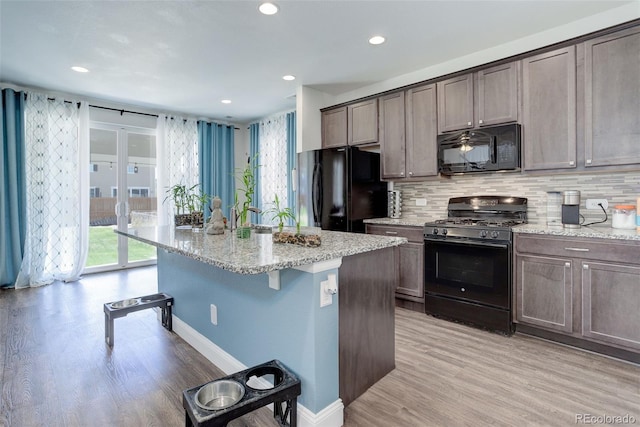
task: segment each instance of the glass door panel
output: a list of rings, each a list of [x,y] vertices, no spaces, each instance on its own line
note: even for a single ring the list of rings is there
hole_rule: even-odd
[[[157,222],[157,188],[156,159],[156,140],[154,134],[143,134],[130,131],[127,135],[127,151],[128,155],[127,176],[128,226],[155,226]],[[128,238],[128,264],[156,259],[156,252],[155,247]]]
[[[89,250],[85,272],[94,272],[155,263],[156,252],[154,247],[128,238],[115,233],[114,230],[126,231],[130,226],[156,225],[156,154],[155,131],[151,130],[94,123],[90,130],[90,215]]]
[[[108,266],[114,267],[118,265],[118,235],[113,231],[117,224],[116,205],[118,203],[117,196],[118,156],[117,157],[118,132],[114,130],[91,128],[90,133],[90,202],[89,233],[89,251],[85,267]]]

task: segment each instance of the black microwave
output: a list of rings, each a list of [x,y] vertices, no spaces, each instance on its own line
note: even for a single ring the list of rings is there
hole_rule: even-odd
[[[440,135],[437,139],[438,151],[438,167],[441,174],[448,175],[461,173],[507,171],[520,170],[521,134],[521,128],[519,124],[505,125],[468,130]]]

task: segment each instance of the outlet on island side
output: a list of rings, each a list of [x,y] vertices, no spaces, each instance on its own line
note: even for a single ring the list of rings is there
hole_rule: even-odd
[[[210,307],[210,313],[211,323],[214,325],[218,325],[217,306],[213,304],[211,304]]]
[[[593,209],[600,210],[601,208],[599,204],[601,204],[605,211],[608,207],[608,201],[605,199],[587,199],[586,202],[586,209],[593,210]]]
[[[418,198],[414,200],[416,201],[415,202],[416,206],[420,206],[424,207],[427,206],[427,199],[425,198]]]

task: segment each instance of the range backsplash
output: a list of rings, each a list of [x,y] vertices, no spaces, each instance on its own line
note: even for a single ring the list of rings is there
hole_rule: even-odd
[[[611,217],[613,206],[619,204],[635,204],[640,194],[640,172],[563,174],[549,175],[524,175],[516,173],[499,173],[475,175],[469,174],[418,182],[394,183],[394,189],[402,191],[402,217],[422,219],[426,221],[446,217],[447,213],[447,205],[449,197],[481,195],[499,195],[528,197],[528,213],[529,223],[546,224],[546,192],[551,191],[578,190],[582,193],[580,213],[585,217],[585,223],[604,219],[604,214],[599,210],[585,210],[585,200],[589,198],[607,198],[609,205],[607,212],[609,218],[605,225],[611,225]],[[427,199],[427,206],[416,206],[416,198]]]

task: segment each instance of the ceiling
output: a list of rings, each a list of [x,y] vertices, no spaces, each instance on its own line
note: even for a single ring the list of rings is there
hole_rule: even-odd
[[[279,0],[279,14],[268,16],[258,13],[259,2],[246,0],[208,1],[0,1],[0,82],[73,94],[161,111],[242,123],[295,107],[296,87],[303,85],[337,95],[565,24],[634,1],[385,1]],[[374,34],[385,35],[387,42],[377,47],[366,42]],[[91,72],[81,74],[70,70],[71,66],[85,66]],[[281,80],[286,73],[296,75],[296,81]],[[222,104],[221,99],[230,99],[232,104]]]

